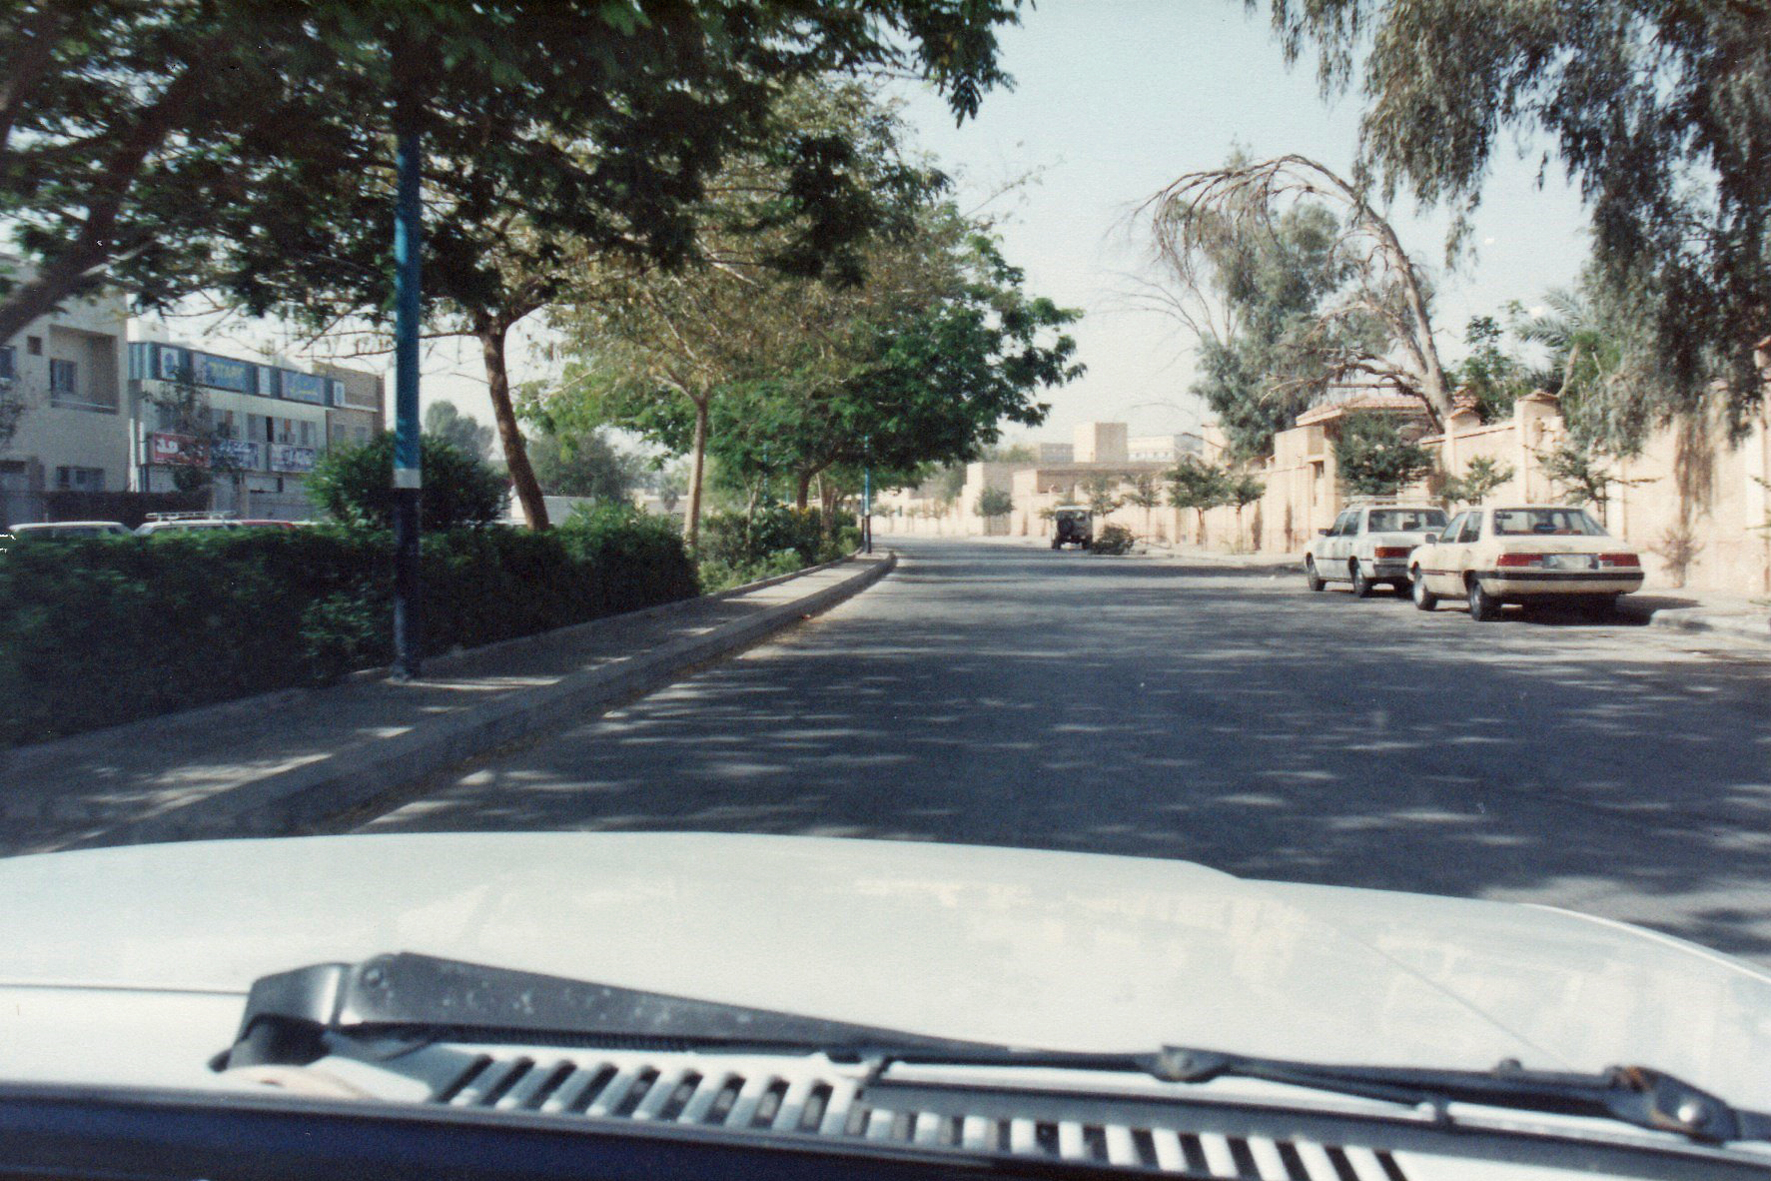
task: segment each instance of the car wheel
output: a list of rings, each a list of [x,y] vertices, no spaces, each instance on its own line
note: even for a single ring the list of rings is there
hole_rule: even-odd
[[[1355,562],[1351,567],[1352,592],[1355,597],[1361,599],[1368,598],[1372,592],[1372,584],[1366,577],[1361,563]]]
[[[1326,583],[1319,575],[1312,558],[1306,557],[1306,574],[1308,587],[1313,592],[1320,592],[1325,589]]]
[[[1478,622],[1490,622],[1499,618],[1501,610],[1501,601],[1486,591],[1479,579],[1470,579],[1468,599],[1471,619]]]
[[[1412,598],[1415,605],[1421,611],[1432,611],[1436,607],[1439,597],[1428,589],[1424,581],[1424,575],[1417,566],[1412,572]]]

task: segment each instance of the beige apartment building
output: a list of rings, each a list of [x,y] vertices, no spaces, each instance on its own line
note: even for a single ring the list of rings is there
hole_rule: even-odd
[[[120,294],[105,293],[90,299],[70,301],[66,307],[34,322],[14,338],[0,345],[0,397],[20,406],[15,435],[0,447],[0,524],[47,519],[55,502],[88,493],[121,491],[129,487],[131,459],[128,405],[122,379],[125,363],[127,308]],[[15,260],[0,258],[0,263],[21,279],[29,276],[30,270]]]
[[[327,406],[327,446],[360,446],[366,444],[385,429],[385,379],[380,375],[329,364],[315,365],[317,373],[342,382],[342,402]]]

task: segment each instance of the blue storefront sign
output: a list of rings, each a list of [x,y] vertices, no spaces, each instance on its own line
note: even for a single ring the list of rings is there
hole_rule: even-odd
[[[195,355],[195,384],[249,394],[257,392],[256,366],[250,363],[200,353]]]
[[[158,362],[155,376],[162,381],[181,381],[188,377],[190,370],[190,354],[188,350],[169,346],[160,346],[158,350]]]
[[[240,470],[259,471],[264,469],[261,444],[247,441],[222,439],[213,441],[210,446],[210,453],[213,466]]]
[[[281,373],[282,398],[317,405],[327,404],[328,388],[328,378],[301,373],[284,369]]]
[[[315,448],[283,444],[270,444],[270,470],[281,472],[306,472],[312,470],[317,457],[317,452]]]

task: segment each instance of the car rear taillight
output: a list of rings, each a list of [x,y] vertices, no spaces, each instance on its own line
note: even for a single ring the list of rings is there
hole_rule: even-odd
[[[1633,553],[1599,554],[1598,562],[1602,566],[1640,568],[1639,556]]]
[[[1497,558],[1496,567],[1542,567],[1545,563],[1545,555],[1529,553],[1503,553]]]
[[[1411,551],[1405,547],[1375,547],[1373,556],[1378,559],[1397,559],[1406,558]]]

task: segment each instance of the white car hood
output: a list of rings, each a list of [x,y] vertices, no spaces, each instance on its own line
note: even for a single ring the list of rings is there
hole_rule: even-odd
[[[1745,1106],[1771,1103],[1771,979],[1749,966],[1649,932],[1542,908],[1337,888],[1244,881],[1186,862],[926,844],[708,835],[552,834],[540,835],[403,835],[199,843],[90,851],[0,860],[0,895],[9,900],[0,966],[0,1075],[42,1074],[42,1058],[90,1063],[84,1040],[103,1038],[119,1082],[141,1082],[165,1053],[196,1062],[226,1045],[252,980],[287,968],[407,951],[953,1037],[1057,1049],[1129,1050],[1177,1044],[1314,1060],[1486,1068],[1508,1056],[1535,1067],[1586,1070],[1633,1062],[1671,1071]]]

